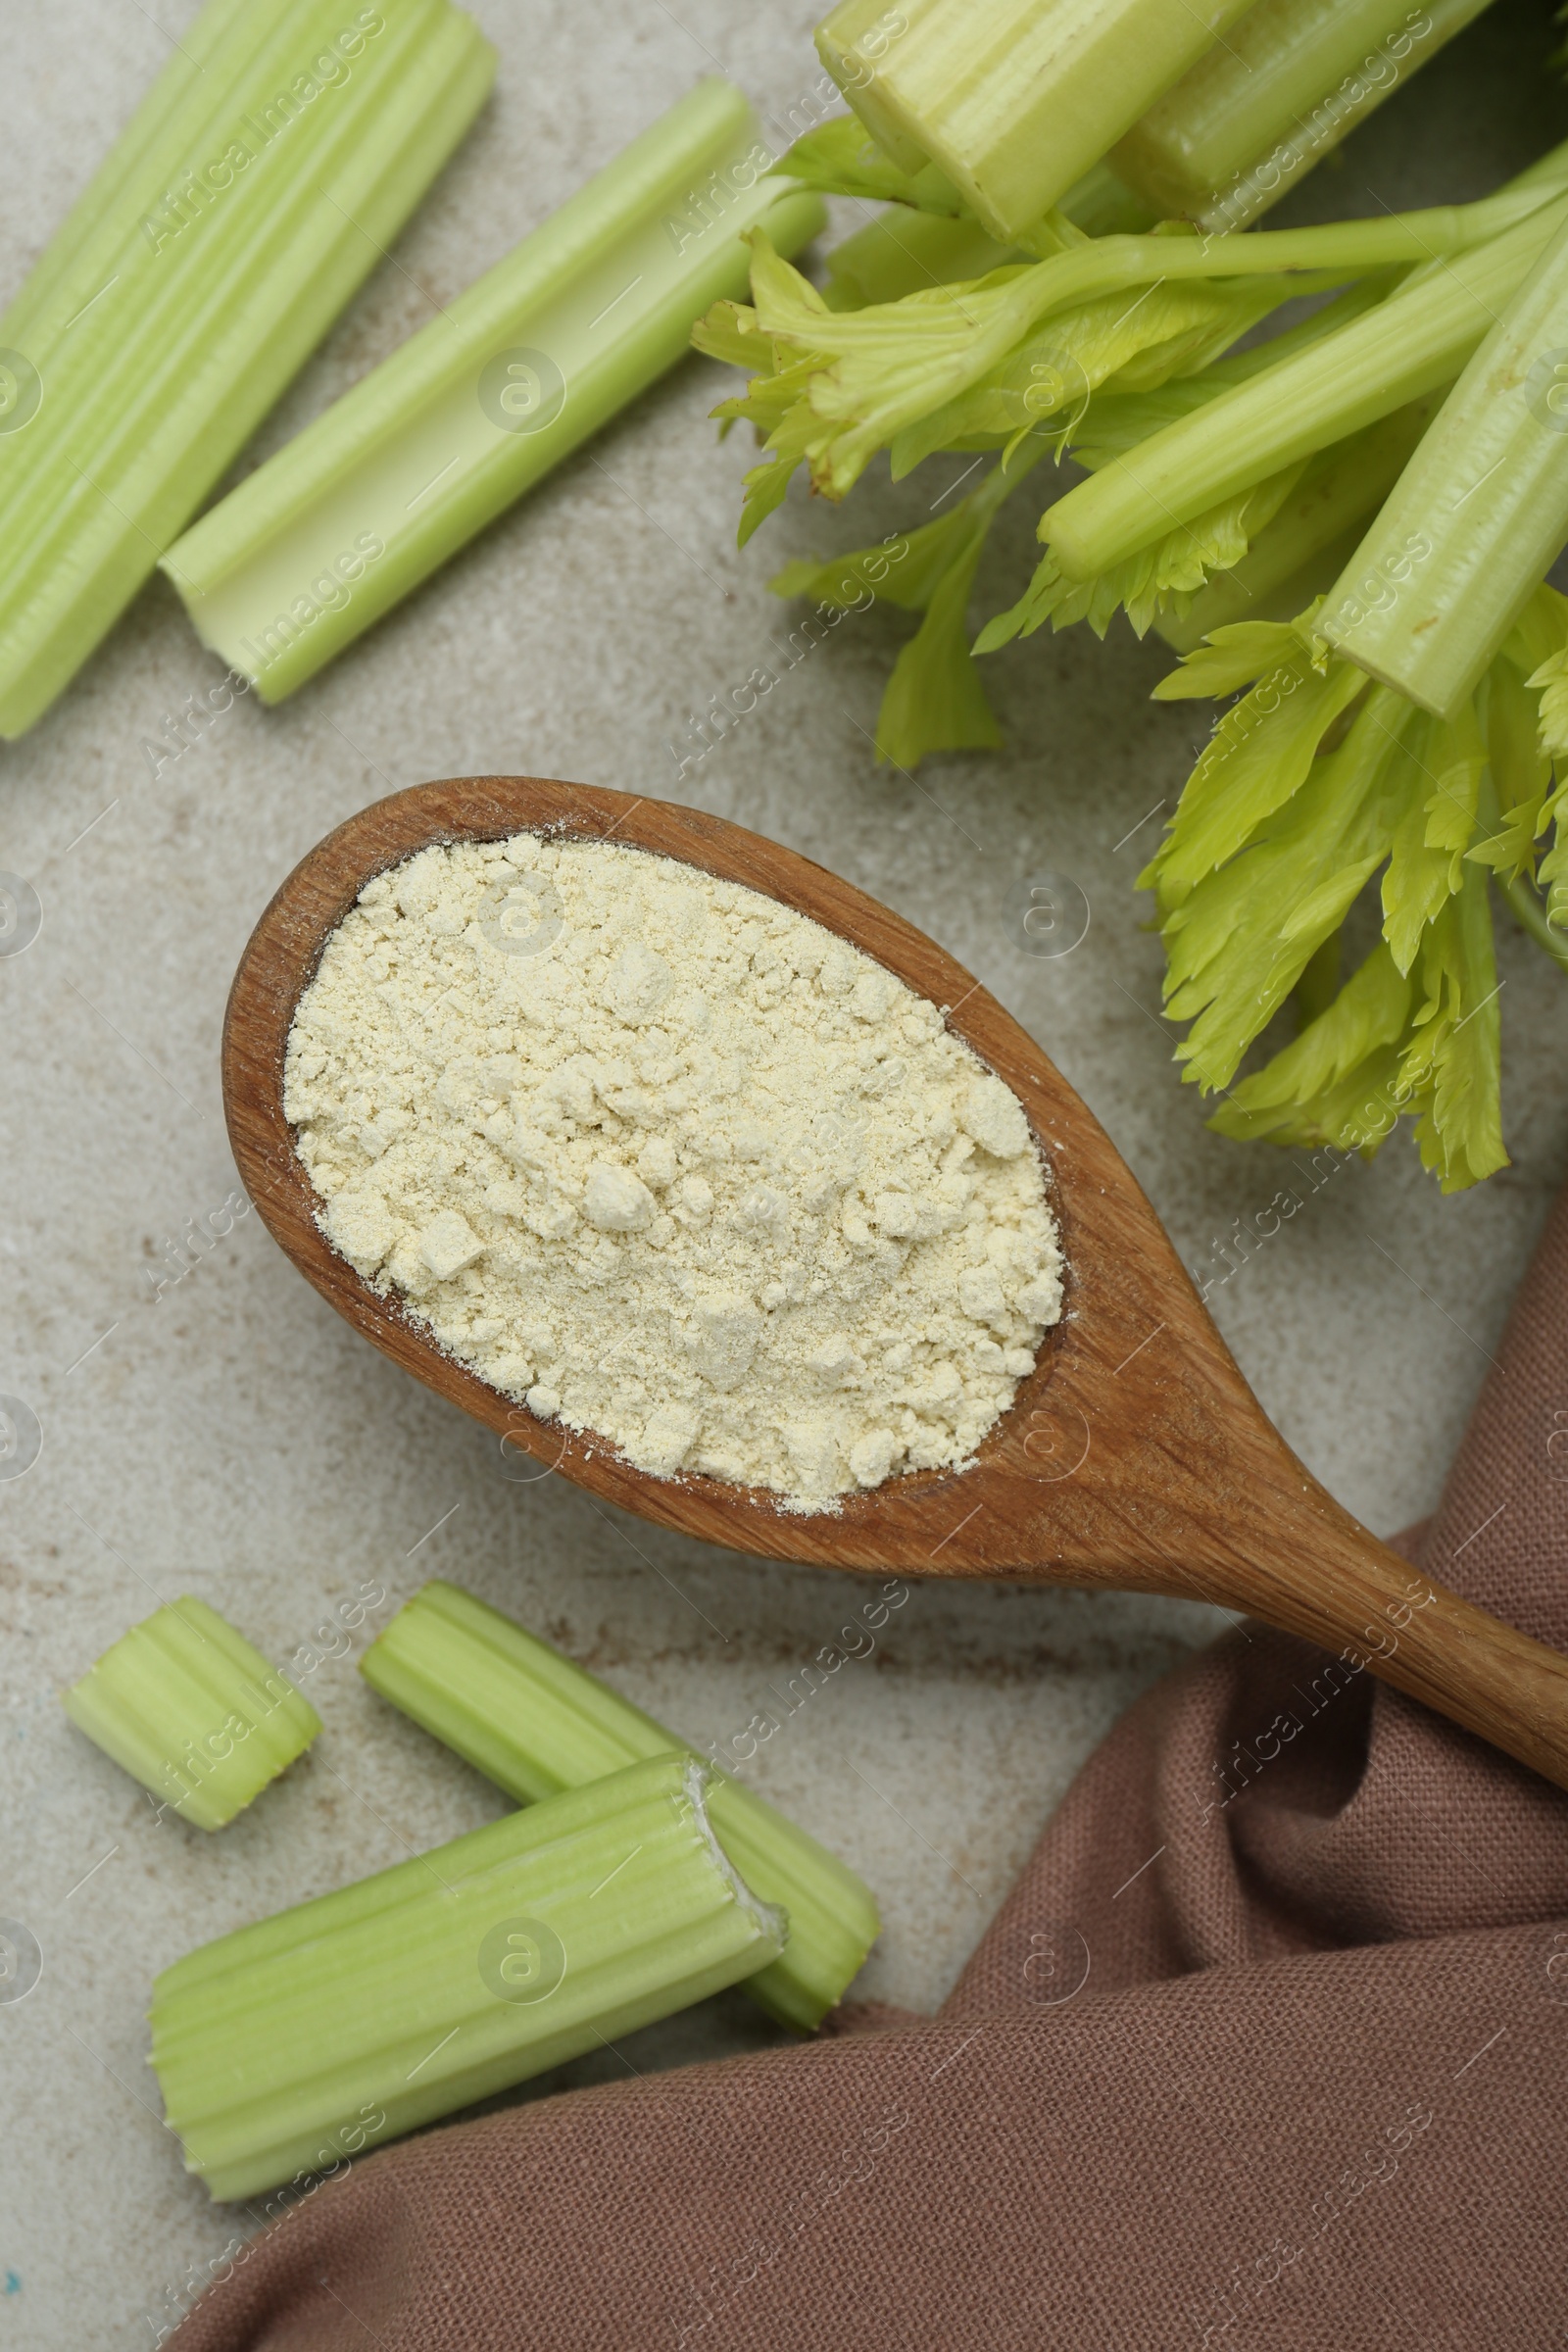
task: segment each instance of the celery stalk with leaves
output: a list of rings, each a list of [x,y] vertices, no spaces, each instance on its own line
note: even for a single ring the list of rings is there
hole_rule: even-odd
[[[752,370],[750,386],[717,414],[752,422],[764,443],[763,461],[747,475],[743,540],[776,508],[803,463],[818,491],[842,499],[882,448],[898,480],[936,449],[1002,451],[1006,466],[936,532],[920,531],[921,564],[899,571],[886,593],[927,609],[919,659],[900,667],[882,728],[883,748],[906,767],[925,751],[982,747],[1000,740],[968,657],[964,572],[972,582],[981,551],[970,526],[991,519],[1042,452],[1073,451],[1094,477],[1046,510],[1040,529],[1052,539],[1027,597],[981,634],[980,651],[1041,624],[1087,618],[1101,632],[1120,608],[1140,630],[1188,607],[1212,577],[1230,571],[1295,492],[1333,468],[1338,486],[1331,541],[1391,485],[1388,439],[1348,469],[1357,435],[1452,379],[1486,329],[1489,303],[1516,284],[1568,209],[1568,155],[1478,205],[1303,230],[1205,239],[1190,234],[1086,236],[1058,217],[1053,254],[1004,261],[974,281],[942,277],[944,242],[956,255],[963,224],[913,210],[894,216],[883,251],[859,232],[854,266],[831,303],[757,237],[751,305],[721,303],[696,330],[700,349]],[[1242,352],[1232,349],[1285,301],[1339,285],[1340,295],[1308,319]],[[916,293],[856,306],[856,288],[894,276],[912,228],[914,253],[935,281]],[[811,590],[811,568],[796,564],[780,584],[785,593]]]
[[[1470,697],[1517,615],[1568,539],[1568,228],[1557,232],[1473,357],[1330,596],[1316,626],[1335,651],[1441,717],[1449,717]]]

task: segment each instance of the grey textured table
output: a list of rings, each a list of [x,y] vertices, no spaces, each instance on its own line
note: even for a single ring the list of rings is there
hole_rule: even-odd
[[[1153,825],[1124,839],[1180,783],[1200,719],[1145,700],[1165,659],[1120,630],[1104,648],[1081,631],[1009,649],[990,669],[1011,747],[997,758],[933,761],[914,782],[873,767],[866,734],[904,619],[878,612],[848,622],[679,783],[668,742],[767,655],[784,613],[764,586],[777,563],[921,518],[965,463],[940,459],[900,489],[870,483],[843,515],[797,501],[743,554],[733,546],[742,441],[713,446],[717,369],[691,362],[298,700],[270,714],[246,702],[155,778],[141,746],[215,672],[162,583],[149,587],[57,710],[0,760],[1,865],[33,879],[44,907],[38,940],[1,967],[6,1322],[0,1384],[39,1416],[42,1457],[0,1494],[5,1713],[0,1912],[27,1923],[45,1956],[37,1989],[0,2010],[0,2344],[84,2351],[150,2343],[235,2224],[183,2176],[144,2062],[149,1980],[191,1944],[491,1818],[498,1796],[329,1659],[306,1683],[326,1726],[313,1754],[218,1839],[166,1820],[66,1722],[56,1693],[160,1596],[198,1592],[281,1657],[364,1578],[397,1600],[438,1572],[517,1612],[699,1741],[734,1734],[864,1595],[850,1582],[703,1550],[606,1511],[557,1479],[511,1485],[492,1441],[373,1355],[290,1270],[252,1214],[161,1296],[148,1278],[188,1219],[219,1209],[236,1184],[219,1107],[217,1042],[229,975],[254,917],[295,859],[344,814],[390,788],[450,773],[519,769],[688,799],[787,841],[889,901],[965,959],[1036,1034],[1111,1130],[1191,1262],[1275,1192],[1276,1155],[1210,1138],[1154,1018],[1160,960],[1130,883]],[[887,1926],[862,1988],[923,2007],[939,2002],[1084,1754],[1137,1690],[1214,1628],[1210,1612],[1138,1598],[930,1585],[761,1751],[755,1782],[832,1839],[878,1889]],[[1473,1196],[1443,1201],[1406,1142],[1339,1173],[1212,1302],[1245,1368],[1292,1444],[1346,1502],[1384,1532],[1429,1508],[1565,1161],[1568,988],[1512,933],[1500,940],[1511,1169]],[[511,245],[705,71],[722,68],[780,117],[815,88],[808,0],[607,0],[588,17],[563,0],[478,0],[503,61],[498,95],[433,196],[261,437],[273,448]],[[192,12],[184,0],[8,0],[0,297],[14,291]],[[1544,6],[1503,6],[1297,201],[1337,210],[1477,193],[1564,129]],[[1002,920],[1008,883],[1047,868],[1074,876],[1094,910],[1083,945],[1058,961],[1021,955]],[[578,2082],[745,2045],[764,2031],[736,1995],[568,2072]],[[991,557],[995,601],[1025,573],[1029,516]]]

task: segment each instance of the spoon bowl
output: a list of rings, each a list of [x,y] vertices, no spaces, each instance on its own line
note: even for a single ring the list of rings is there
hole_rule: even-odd
[[[523,777],[483,777],[416,786],[360,811],[314,849],[281,886],[247,944],[229,998],[221,1052],[225,1113],[239,1173],[266,1225],[298,1268],[347,1320],[408,1372],[497,1433],[505,1448],[678,1533],[749,1553],[852,1570],[1054,1582],[1204,1598],[1338,1651],[1347,1674],[1371,1670],[1568,1788],[1568,1661],[1418,1575],[1341,1507],[1297,1459],[1256,1403],[1137,1182],[1087,1106],[1002,1005],[932,940],[877,902],[800,855],[700,810],[596,788]],[[330,935],[371,878],[433,844],[501,838],[524,830],[642,849],[763,893],[846,939],[945,1011],[948,1024],[1018,1096],[1048,1160],[1065,1273],[1063,1313],[1014,1398],[964,1469],[906,1473],[814,1513],[786,1509],[775,1494],[692,1474],[663,1479],[636,1469],[601,1438],[544,1423],[446,1353],[393,1296],[381,1296],[331,1249],[315,1220],[318,1203],[283,1110],[284,1056],[295,1010]]]

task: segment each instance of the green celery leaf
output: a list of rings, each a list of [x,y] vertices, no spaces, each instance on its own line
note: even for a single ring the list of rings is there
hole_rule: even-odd
[[[1426,928],[1437,919],[1446,901],[1461,889],[1465,873],[1464,855],[1474,837],[1481,781],[1486,764],[1486,749],[1471,702],[1452,722],[1423,713],[1400,747],[1407,765],[1405,806],[1394,832],[1391,860],[1383,884],[1384,933],[1401,972],[1412,969]]]
[[[1162,909],[1177,906],[1189,891],[1250,842],[1259,826],[1287,805],[1307,781],[1323,739],[1334,722],[1368,686],[1365,674],[1348,662],[1332,661],[1320,671],[1298,636],[1283,631],[1293,648],[1220,719],[1189,779],[1162,843],[1141,883],[1158,889]]]
[[[1534,869],[1536,844],[1551,784],[1551,765],[1540,750],[1540,707],[1518,666],[1504,653],[1495,658],[1487,676],[1485,696],[1487,753],[1496,798],[1503,811],[1499,825],[1465,853],[1470,860],[1487,865],[1506,881]]]
[[[1281,1147],[1315,1149],[1326,1146],[1371,1159],[1397,1123],[1397,1051],[1387,1047],[1372,1054],[1344,1078],[1320,1094],[1271,1107],[1238,1108],[1241,1087],[1230,1100],[1212,1113],[1207,1123],[1211,1130],[1237,1141],[1266,1141]]]
[[[1218,870],[1207,871],[1165,912],[1162,927],[1169,962],[1166,984],[1168,1016],[1194,1024],[1176,1052],[1189,1076],[1207,1090],[1228,1087],[1246,1051],[1273,1017],[1325,939],[1332,934],[1388,850],[1393,809],[1382,785],[1398,749],[1398,731],[1384,722],[1384,706],[1398,702],[1387,689],[1375,688],[1336,751],[1306,760],[1306,772]]]
[[[1544,581],[1527,601],[1501,650],[1518,669],[1528,674],[1568,646],[1568,600]]]
[[[983,528],[974,533],[971,546],[948,570],[936,589],[918,634],[903,648],[882,701],[876,739],[878,758],[907,770],[927,754],[952,750],[998,748],[1004,739],[988,702],[968,642],[968,605],[986,534]]]
[[[1046,453],[1043,442],[993,467],[982,483],[947,515],[901,537],[893,546],[872,546],[823,564],[792,562],[770,583],[773,593],[784,597],[807,596],[840,610],[860,609],[872,595],[926,616],[918,633],[902,651],[885,693],[877,733],[878,756],[907,769],[930,752],[997,748],[1003,740],[969,648],[967,613],[976,571],[998,511]]]
[[[1568,602],[1544,585],[1537,593],[1503,651],[1517,645],[1522,662],[1534,655],[1526,685],[1540,696],[1541,748],[1544,756],[1558,761],[1568,760]]]
[[[1152,699],[1166,701],[1185,699],[1221,700],[1295,659],[1306,642],[1315,606],[1294,623],[1241,621],[1216,630],[1182,660],[1179,666],[1154,686]]]
[[[1445,1194],[1464,1189],[1508,1164],[1500,1120],[1500,1028],[1491,909],[1485,873],[1470,865],[1458,895],[1447,902],[1424,938],[1421,970],[1428,1000],[1416,1016],[1415,1034],[1401,1060],[1400,1079],[1422,1111],[1414,1131],[1424,1166],[1438,1175]]]
[[[1184,612],[1214,570],[1227,571],[1243,559],[1251,541],[1287,500],[1305,466],[1303,461],[1228,500],[1091,580],[1077,580],[1064,575],[1054,552],[1048,548],[1020,603],[988,623],[976,645],[976,653],[986,653],[1017,636],[1030,636],[1049,619],[1054,631],[1085,619],[1102,639],[1117,610],[1123,610],[1140,638],[1162,612]]]
[[[1394,1049],[1406,1033],[1413,992],[1411,981],[1398,971],[1386,943],[1381,941],[1329,1005],[1260,1070],[1238,1083],[1207,1123],[1217,1132],[1236,1139],[1309,1145],[1324,1143],[1372,1154],[1396,1122],[1393,1103],[1379,1116],[1380,1096],[1395,1073]]]
[[[906,610],[925,612],[944,576],[967,549],[973,532],[969,501],[962,501],[941,519],[902,535],[897,543],[906,553],[889,561],[891,550],[879,543],[822,563],[804,558],[787,564],[769,583],[770,593],[782,598],[806,597],[843,611],[862,607],[868,584],[877,598]],[[885,576],[877,582],[872,573],[879,563]]]

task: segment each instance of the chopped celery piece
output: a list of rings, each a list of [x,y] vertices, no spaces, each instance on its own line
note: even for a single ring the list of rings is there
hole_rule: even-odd
[[[760,220],[794,251],[817,230],[821,203],[766,176],[767,155],[745,98],[713,78],[683,99],[498,265],[201,519],[164,559],[202,638],[271,704],[295,690],[686,353],[693,322],[711,302],[744,288],[748,258],[741,234]]]
[[[1498,237],[1420,271],[1377,308],[1294,357],[1222,394],[1191,416],[1160,430],[1070,491],[1042,516],[1040,531],[1070,577],[1091,578],[1128,558],[1157,534],[1190,522],[1221,501],[1451,380],[1568,216],[1568,199],[1557,195]],[[1218,242],[1241,251],[1270,243],[1270,231]]]
[[[62,1698],[69,1716],[104,1752],[181,1817],[210,1832],[222,1827],[308,1747],[321,1728],[318,1715],[291,1684],[217,1612],[198,1598],[187,1596],[165,1606],[114,1643]]]
[[[1155,632],[1178,653],[1190,653],[1214,629],[1250,619],[1289,619],[1337,577],[1360,538],[1363,519],[1387,496],[1440,407],[1435,393],[1400,410],[1312,460],[1279,510],[1233,567],[1214,574],[1182,615],[1163,614],[1154,621]],[[1300,586],[1275,609],[1275,594]],[[1308,569],[1322,560],[1323,572],[1309,582]]]
[[[374,1689],[521,1803],[529,1804],[682,1745],[677,1738],[581,1667],[459,1587],[435,1580],[410,1600],[365,1654],[360,1669]],[[764,1800],[732,1779],[716,1774],[709,1790],[710,1815],[726,1850],[759,1895],[788,1911],[791,1939],[782,1954],[751,1979],[746,1987],[772,2016],[801,2030],[814,2029],[859,1969],[880,1928],[874,1897],[852,1871]]]
[[[1244,226],[1262,213],[1487,6],[1491,0],[1429,0],[1419,9],[1404,0],[1260,0],[1151,109],[1116,147],[1110,161],[1121,177],[1157,209],[1222,231]]]
[[[934,161],[997,239],[1012,243],[1104,157],[1107,148],[1245,13],[1250,0],[903,0],[892,10],[880,0],[843,0],[817,30],[821,60],[878,143],[906,172]]]
[[[387,0],[355,13],[345,0],[285,0],[270,9],[211,0],[0,324],[0,735],[19,735],[42,713],[87,658],[400,229],[471,122],[494,78],[494,54],[469,18],[442,0]]]
[[[779,1953],[788,1928],[782,1914],[755,1898],[712,1833],[705,1803],[706,1767],[688,1756],[666,1755],[567,1791],[373,1876],[205,1944],[159,1975],[150,2013],[153,2064],[187,2165],[219,2199],[242,2198],[301,2175],[337,2169],[346,2157],[605,2044],[731,1984]]]
[[[1315,627],[1335,650],[1439,717],[1450,718],[1470,696],[1568,537],[1568,229],[1562,227],[1471,360],[1328,599]]]

